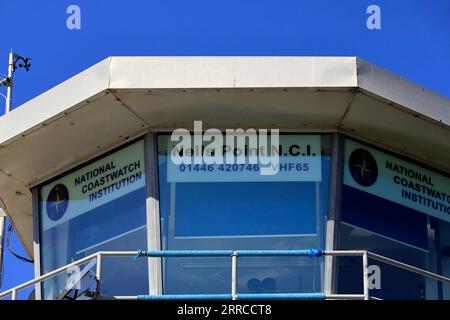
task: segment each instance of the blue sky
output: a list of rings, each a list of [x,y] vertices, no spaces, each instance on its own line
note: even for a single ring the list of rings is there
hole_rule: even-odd
[[[3,25],[0,44],[0,73],[7,73],[7,57],[10,47],[22,55],[32,57],[32,69],[28,74],[21,69],[15,74],[14,108],[101,60],[112,55],[208,55],[359,56],[450,98],[450,0],[340,0],[272,0],[229,0],[225,1],[203,0],[182,1],[166,0],[131,0],[126,2],[117,0],[39,0],[28,0],[16,1],[0,0],[0,20]],[[13,258],[7,252],[3,290],[33,277],[32,266]],[[66,26],[66,9],[71,3],[81,7],[81,30],[68,30]],[[381,30],[370,30],[366,27],[367,7],[376,3],[381,9]],[[19,253],[24,251],[15,237],[12,244]],[[3,114],[3,101],[0,97],[0,114]]]

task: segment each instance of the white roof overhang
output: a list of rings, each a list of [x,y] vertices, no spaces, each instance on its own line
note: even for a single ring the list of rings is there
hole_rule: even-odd
[[[0,118],[0,197],[12,222],[28,252],[32,256],[33,240],[32,197],[30,187],[110,148],[151,129],[192,128],[194,120],[202,120],[205,127],[225,128],[248,127],[278,128],[288,130],[339,131],[397,152],[450,173],[450,100],[356,57],[110,57],[46,92]]]

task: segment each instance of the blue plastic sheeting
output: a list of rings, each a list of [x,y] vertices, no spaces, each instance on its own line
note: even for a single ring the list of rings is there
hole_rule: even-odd
[[[194,256],[198,257],[211,256],[231,257],[231,256],[235,255],[243,257],[254,256],[294,256],[317,257],[321,257],[324,253],[324,249],[308,249],[306,250],[235,250],[237,251],[229,250],[178,250],[156,251],[138,250],[137,253],[136,258],[143,257],[181,257]]]
[[[185,294],[183,295],[139,295],[137,296],[137,300],[231,300],[232,298],[231,294]]]
[[[315,257],[319,257],[324,254],[324,250],[320,249],[309,249],[305,250],[236,250],[237,255],[242,257],[251,256],[296,256]]]
[[[236,298],[239,300],[265,299],[272,300],[324,300],[326,297],[324,293],[275,293],[273,294],[237,294]]]
[[[324,300],[327,296],[323,293],[287,293],[283,294],[277,293],[272,294],[237,294],[237,300],[251,300],[255,299],[280,300]],[[231,294],[195,294],[187,295],[141,295],[137,296],[137,300],[232,300]]]

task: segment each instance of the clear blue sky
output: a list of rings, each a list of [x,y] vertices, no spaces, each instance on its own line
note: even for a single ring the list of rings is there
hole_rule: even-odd
[[[214,0],[132,0],[128,1],[110,0],[28,0],[16,1],[0,0],[0,21],[2,25],[0,41],[0,73],[6,73],[8,51],[12,48],[19,53],[33,58],[31,71],[27,74],[22,70],[16,73],[14,108],[110,55],[316,55],[359,56],[450,98],[450,0],[314,0],[228,0],[224,1]],[[32,267],[6,254],[4,289],[32,278]],[[81,30],[67,30],[66,25],[66,9],[71,3],[81,7]],[[371,3],[381,7],[381,30],[369,30],[366,26],[366,9]],[[19,242],[13,238],[13,247],[23,253]],[[3,114],[3,101],[0,101],[0,114]]]

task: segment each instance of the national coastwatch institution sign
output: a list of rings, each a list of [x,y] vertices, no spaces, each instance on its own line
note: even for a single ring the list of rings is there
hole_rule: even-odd
[[[68,174],[54,181],[49,183],[41,188],[41,204],[42,224],[43,230],[47,230],[83,214],[145,186],[144,141],[138,141]]]
[[[344,184],[382,198],[386,199],[445,221],[450,222],[450,179],[449,177],[408,161],[357,142],[346,138],[345,148]]]

